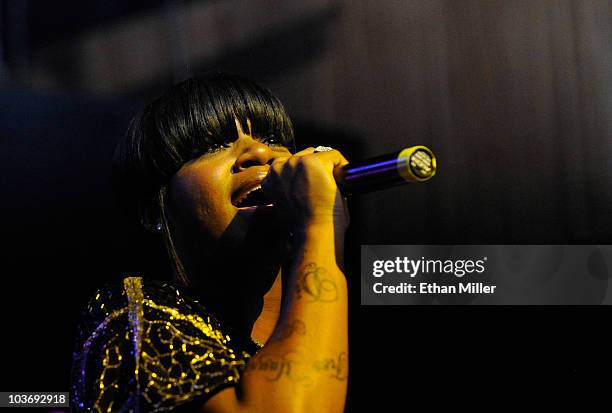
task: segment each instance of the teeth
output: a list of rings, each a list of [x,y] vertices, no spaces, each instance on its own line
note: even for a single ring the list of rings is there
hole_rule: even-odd
[[[261,189],[262,187],[261,185],[257,185],[257,186],[248,191],[246,194],[247,195],[252,192],[256,190]]]
[[[262,186],[261,185],[257,185],[245,193],[239,198],[235,201],[235,205],[238,206],[241,202],[245,200],[248,195],[252,192],[262,188]]]

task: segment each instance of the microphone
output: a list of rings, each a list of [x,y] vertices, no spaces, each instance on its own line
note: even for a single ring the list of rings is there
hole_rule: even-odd
[[[435,175],[437,168],[437,159],[431,150],[424,146],[419,145],[349,164],[334,170],[334,177],[341,192],[345,196],[376,191],[411,182],[423,182],[429,180]]]

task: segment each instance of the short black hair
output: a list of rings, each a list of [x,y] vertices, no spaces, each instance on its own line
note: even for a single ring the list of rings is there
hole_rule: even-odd
[[[190,79],[176,85],[144,107],[132,120],[125,136],[117,146],[113,162],[112,182],[120,205],[130,216],[139,218],[140,208],[146,205],[156,205],[156,198],[160,190],[185,163],[238,138],[235,119],[239,121],[243,131],[249,131],[248,120],[251,134],[265,142],[273,141],[294,150],[294,135],[292,123],[281,102],[269,91],[253,82],[237,76],[220,73],[212,73],[202,77]]]
[[[186,286],[191,283],[175,247],[171,230],[166,215],[166,186],[177,171],[188,162],[238,139],[236,124],[237,118],[243,131],[249,131],[252,136],[264,142],[280,144],[295,151],[293,125],[280,101],[267,90],[248,80],[228,74],[215,73],[198,78],[188,80],[176,85],[144,107],[132,120],[125,136],[118,144],[114,155],[112,177],[114,191],[121,207],[128,215],[143,224],[151,218],[146,211],[156,210],[158,219],[154,224],[161,235],[178,280]],[[151,222],[147,222],[147,229],[151,230]]]

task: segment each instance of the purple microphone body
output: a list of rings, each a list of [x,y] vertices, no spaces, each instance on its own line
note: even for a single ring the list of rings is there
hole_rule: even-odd
[[[413,146],[402,150],[349,164],[334,170],[334,177],[342,193],[347,195],[370,192],[384,189],[409,182],[424,182],[435,175],[437,167],[436,157],[431,150],[424,146]]]

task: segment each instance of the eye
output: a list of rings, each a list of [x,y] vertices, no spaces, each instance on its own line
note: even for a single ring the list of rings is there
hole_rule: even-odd
[[[261,142],[267,145],[272,148],[286,149],[285,145],[278,140],[274,135],[269,135],[269,136],[261,140]]]
[[[215,153],[223,150],[230,147],[230,144],[226,143],[213,143],[207,148],[206,153],[207,154]]]

